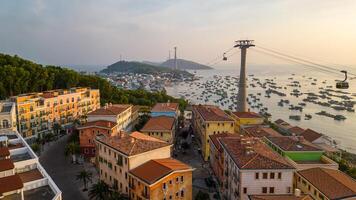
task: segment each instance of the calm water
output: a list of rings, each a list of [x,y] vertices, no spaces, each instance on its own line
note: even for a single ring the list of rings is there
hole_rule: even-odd
[[[295,67],[267,67],[250,67],[248,72],[255,77],[248,77],[248,84],[253,83],[252,78],[259,78],[262,83],[266,79],[273,79],[277,86],[287,87],[287,89],[276,89],[287,94],[284,98],[271,93],[271,98],[265,98],[265,89],[258,86],[254,88],[248,87],[248,94],[254,94],[261,93],[260,100],[264,107],[268,107],[268,112],[272,114],[272,121],[280,118],[290,123],[290,124],[299,126],[303,128],[310,128],[329,136],[339,143],[339,147],[350,152],[356,153],[356,113],[344,111],[338,111],[331,108],[309,103],[305,106],[303,112],[289,110],[288,104],[283,107],[278,106],[278,102],[282,99],[288,99],[292,105],[296,105],[301,102],[307,95],[303,95],[298,98],[289,94],[293,89],[297,89],[303,93],[310,92],[318,94],[320,87],[333,86],[331,89],[335,90],[335,79],[339,80],[343,79],[343,75],[325,73],[303,68]],[[238,77],[238,70],[226,69],[222,70],[197,70],[195,75],[203,77],[201,79],[192,84],[188,83],[184,83],[166,88],[168,94],[177,97],[184,97],[192,103],[198,104],[200,103],[217,105],[224,109],[228,109],[228,106],[234,104],[231,100],[223,105],[216,101],[220,97],[215,94],[202,94],[206,87],[198,87],[210,80],[212,90],[221,89],[227,93],[228,98],[237,93],[237,81],[231,77]],[[323,110],[335,115],[338,114],[344,115],[347,119],[343,121],[337,121],[332,118],[316,115],[315,113]],[[349,80],[350,88],[342,91],[351,93],[346,96],[353,97],[352,101],[356,101],[356,97],[351,95],[356,93],[356,80]],[[292,81],[300,81],[301,88],[295,88],[287,86]],[[300,121],[290,120],[289,115],[301,115],[302,119]],[[312,114],[312,120],[304,120],[304,114]],[[332,98],[335,100],[342,101],[339,97]],[[311,77],[318,80],[314,81],[308,78]],[[258,109],[250,109],[258,113]],[[291,73],[285,73],[286,69]],[[312,81],[317,85],[311,85]],[[288,79],[293,77],[293,80]]]

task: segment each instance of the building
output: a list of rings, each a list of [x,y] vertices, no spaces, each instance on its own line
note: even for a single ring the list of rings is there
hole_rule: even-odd
[[[176,119],[173,117],[163,116],[159,116],[157,117],[151,117],[140,131],[145,134],[161,140],[165,141],[169,143],[173,143],[175,136],[175,129]]]
[[[180,114],[179,108],[179,104],[177,103],[173,103],[167,102],[169,103],[157,103],[151,110],[151,115],[152,117],[161,116],[166,116],[175,117],[177,118]]]
[[[321,167],[334,169],[338,169],[338,164],[330,159],[323,155],[324,150],[306,140],[302,137],[298,136],[284,136],[280,137],[268,136],[265,138],[265,142],[274,150],[283,156],[296,168],[300,170],[317,167]]]
[[[258,126],[245,127],[241,129],[241,133],[248,136],[261,138],[269,136],[283,136],[280,133],[269,127],[262,126],[256,125]]]
[[[260,115],[254,112],[232,112],[231,115],[232,117],[235,121],[235,130],[238,134],[241,130],[241,128],[246,127],[257,125],[262,125],[264,122],[264,118]]]
[[[130,187],[129,191],[131,199],[147,199],[151,200],[162,199],[162,200],[177,199],[192,200],[192,174],[193,168],[177,160],[170,158],[166,158],[164,159],[154,159],[146,162],[130,171],[130,175],[129,182]]]
[[[346,200],[356,199],[356,184],[355,180],[338,170],[333,169],[319,168],[312,168],[299,171],[295,174],[295,186],[300,189],[303,193],[308,194],[316,200]]]
[[[289,131],[288,130],[292,128],[293,128],[293,126],[281,119],[279,119],[275,121],[274,124],[276,125],[280,132],[284,133],[285,134],[289,134]]]
[[[72,88],[67,90],[63,89],[47,91],[39,93],[31,93],[18,95],[10,98],[12,102],[16,102],[16,107],[18,126],[19,132],[25,137],[38,136],[38,134],[46,133],[52,131],[54,122],[65,127],[75,120],[100,107],[100,97],[99,90],[87,88]]]
[[[16,106],[15,103],[11,102],[0,102],[0,130],[4,129],[9,130],[13,130],[14,132],[17,128],[16,110]]]
[[[0,199],[38,200],[36,199],[47,200],[62,200],[62,193],[41,165],[36,155],[22,137],[15,131],[6,131],[2,130],[0,138]]]
[[[249,199],[248,195],[269,195],[292,194],[293,182],[294,167],[290,164],[281,156],[272,150],[258,138],[244,137],[225,137],[218,139],[222,146],[224,154],[224,159],[225,177],[223,197],[225,199],[232,199],[247,200]]]
[[[102,135],[107,137],[114,136],[118,133],[119,129],[118,130],[118,125],[116,122],[102,120],[96,121],[88,122],[76,128],[79,130],[79,138],[81,154],[85,156],[84,157],[88,158],[95,157],[95,144],[94,140],[97,135]]]
[[[289,136],[290,135],[299,135],[306,130],[304,130],[304,129],[298,126],[294,126],[288,129]]]
[[[193,108],[193,126],[195,130],[196,135],[201,145],[201,149],[204,160],[207,161],[209,158],[210,149],[209,151],[210,144],[209,146],[209,135],[217,134],[222,133],[234,133],[235,127],[235,121],[227,114],[217,106],[205,105],[194,105]]]
[[[110,121],[117,123],[119,131],[120,130],[124,130],[131,124],[132,120],[132,110],[133,106],[129,104],[108,104],[103,107],[94,111],[89,113],[87,116],[87,121],[89,122],[101,120]]]
[[[284,195],[251,195],[249,196],[249,200],[314,200],[311,196],[303,194],[298,195],[292,194],[286,194]]]
[[[157,159],[170,158],[171,154],[171,145],[165,142],[138,132],[127,134],[121,131],[120,134],[113,137],[105,137],[97,136],[95,140],[96,144],[97,163],[100,174],[100,179],[123,194],[129,194],[129,171],[152,159]]]

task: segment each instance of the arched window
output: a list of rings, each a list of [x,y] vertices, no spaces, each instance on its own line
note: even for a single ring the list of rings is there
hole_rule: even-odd
[[[2,124],[3,128],[9,128],[10,126],[9,125],[9,121],[7,120],[3,120]]]

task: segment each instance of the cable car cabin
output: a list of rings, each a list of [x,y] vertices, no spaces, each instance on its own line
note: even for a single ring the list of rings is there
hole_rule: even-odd
[[[336,84],[336,88],[339,89],[348,89],[349,87],[349,86],[348,82],[344,81],[346,82],[337,82]]]

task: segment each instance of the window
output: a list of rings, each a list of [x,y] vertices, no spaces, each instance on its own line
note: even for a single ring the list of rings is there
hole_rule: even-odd
[[[311,190],[311,186],[309,184],[308,186],[308,190],[310,191]]]
[[[169,180],[169,184],[171,185],[172,184],[172,180]]]
[[[274,179],[275,177],[275,173],[271,172],[270,175],[270,179]]]
[[[291,187],[287,187],[287,193],[291,193]]]
[[[168,187],[166,187],[166,183],[163,183],[163,188],[164,190]]]
[[[125,179],[127,179],[127,172],[125,172]]]
[[[178,184],[179,180],[179,177],[176,177],[176,181]]]
[[[184,178],[185,177],[181,176],[181,182],[184,182]]]
[[[181,197],[184,197],[184,190],[181,190]]]
[[[282,173],[280,171],[278,174],[278,179],[282,179]]]
[[[267,187],[262,187],[262,193],[266,194],[267,192]]]
[[[4,127],[2,128],[9,128],[10,126],[9,125],[9,121],[7,120],[3,120],[2,126]]]
[[[270,187],[269,189],[269,193],[273,194],[275,190],[275,188],[274,187]]]
[[[259,179],[259,173],[257,171],[255,174],[255,179]]]
[[[268,177],[268,173],[263,173],[263,179],[267,179]]]
[[[179,197],[179,192],[176,192],[176,197]]]
[[[247,192],[247,188],[245,186],[243,189],[243,193],[246,194]]]

